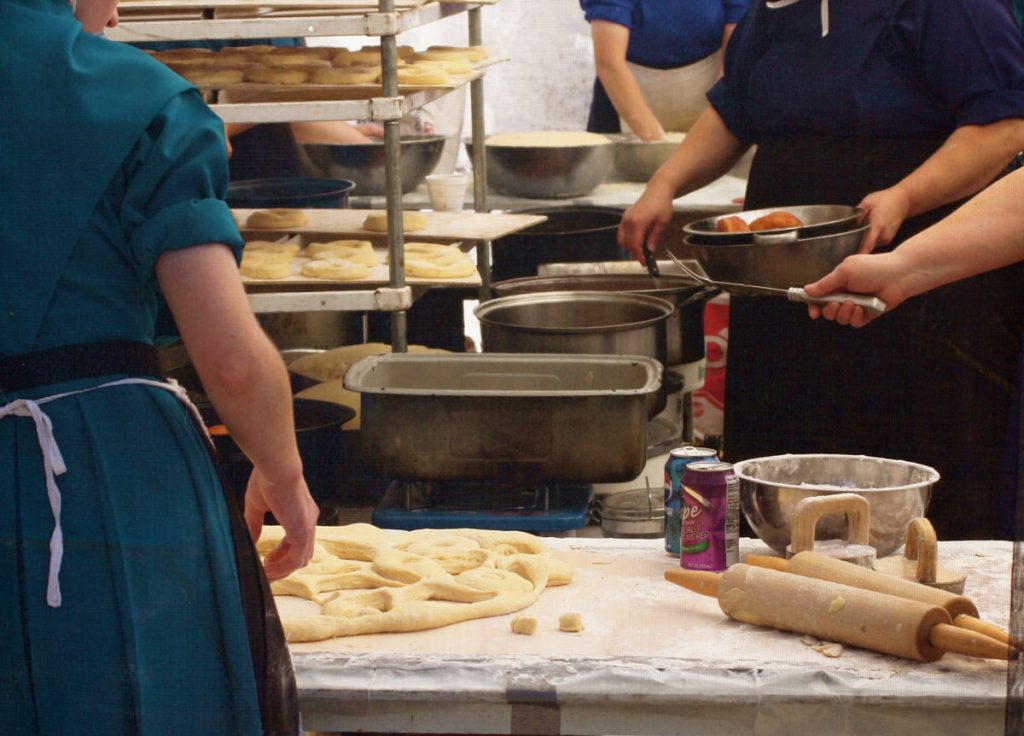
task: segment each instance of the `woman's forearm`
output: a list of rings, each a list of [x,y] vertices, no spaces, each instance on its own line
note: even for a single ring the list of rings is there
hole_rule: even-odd
[[[894,187],[906,197],[909,207],[908,216],[912,217],[940,206],[972,196],[992,182],[1024,147],[1024,120],[1015,118],[1000,121],[984,126],[963,126],[954,131],[947,140],[932,156]]]
[[[659,140],[664,138],[664,130],[649,106],[640,87],[626,62],[626,52],[629,40],[629,29],[615,23],[595,19],[591,24],[596,72],[616,110],[637,136],[644,140]]]
[[[302,466],[296,446],[291,392],[286,370],[277,350],[263,332],[249,308],[232,255],[225,246],[204,245],[166,253],[157,262],[157,277],[204,388],[232,437],[258,470],[272,483],[286,483],[301,477]]]
[[[701,115],[680,144],[665,163],[656,171],[648,185],[671,192],[674,198],[703,187],[728,172],[748,147],[730,131],[721,117],[713,107],[709,107]]]

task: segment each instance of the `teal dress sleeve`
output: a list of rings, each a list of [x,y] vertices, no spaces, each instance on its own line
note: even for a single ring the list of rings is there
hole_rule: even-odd
[[[121,222],[135,270],[142,282],[153,281],[155,261],[164,252],[210,243],[223,243],[232,249],[237,261],[244,243],[224,199],[228,184],[227,152],[222,122],[209,109],[193,89],[171,99],[152,122],[138,142],[124,165],[129,174],[127,187],[121,205]]]

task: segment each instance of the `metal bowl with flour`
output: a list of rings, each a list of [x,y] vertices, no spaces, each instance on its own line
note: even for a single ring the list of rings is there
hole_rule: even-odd
[[[870,543],[881,557],[891,554],[905,542],[907,526],[911,519],[925,515],[933,486],[939,479],[939,472],[928,466],[907,461],[856,455],[826,454],[789,454],[745,460],[733,465],[740,482],[741,509],[756,534],[775,551],[784,555],[791,538],[791,524],[797,504],[807,497],[851,492],[864,496],[870,507]],[[818,523],[816,538],[821,539],[838,539],[847,537],[847,521],[843,516],[825,516]]]

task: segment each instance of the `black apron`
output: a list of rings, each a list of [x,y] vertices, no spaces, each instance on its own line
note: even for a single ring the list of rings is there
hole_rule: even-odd
[[[785,453],[850,453],[902,459],[934,466],[941,474],[927,513],[941,539],[987,539],[1005,534],[997,503],[1020,345],[1024,298],[1019,266],[1013,266],[939,288],[905,303],[861,330],[808,318],[805,306],[765,297],[732,297],[725,402],[724,453],[728,461]],[[841,139],[806,135],[762,143],[752,165],[745,209],[818,204],[858,204],[866,194],[892,185],[914,170],[942,144],[944,138]],[[946,216],[957,205],[947,205],[906,221],[888,249]]]

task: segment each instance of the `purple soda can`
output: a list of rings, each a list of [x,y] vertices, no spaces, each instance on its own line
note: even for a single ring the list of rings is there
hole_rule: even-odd
[[[682,479],[682,505],[680,566],[687,569],[722,572],[738,561],[739,513],[739,480],[734,473],[731,464],[723,462],[702,462],[689,464]]]
[[[681,481],[688,465],[695,462],[712,462],[717,460],[717,455],[714,449],[701,447],[685,446],[671,450],[665,469],[664,482],[665,526],[665,551],[675,556],[680,556],[681,514],[682,510],[681,493]]]

